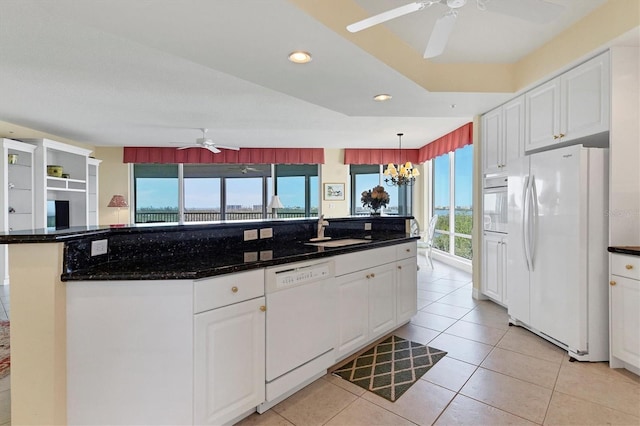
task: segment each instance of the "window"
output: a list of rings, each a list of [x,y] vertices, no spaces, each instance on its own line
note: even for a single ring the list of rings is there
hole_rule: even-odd
[[[319,208],[319,190],[318,169],[317,165],[275,165],[276,183],[276,191],[284,208],[278,209],[278,217],[317,217]]]
[[[373,165],[351,165],[350,170],[352,194],[351,201],[351,214],[356,215],[367,215],[370,213],[368,209],[362,207],[360,200],[363,191],[369,190],[378,185],[382,185],[389,194],[390,201],[387,207],[383,209],[384,214],[389,215],[412,215],[412,197],[413,195],[412,186],[405,186],[399,187],[386,185],[382,173],[387,166]]]
[[[133,166],[134,174],[135,212],[135,222],[140,223],[163,222],[177,222],[179,218],[179,196],[178,165],[172,164],[167,165],[145,164],[137,164]]]
[[[432,159],[433,169],[432,189],[433,199],[433,213],[438,215],[434,240],[434,248],[465,259],[472,259],[472,242],[471,237],[472,219],[472,175],[473,145],[468,145],[453,152]]]
[[[271,212],[267,208],[272,192],[271,165],[209,164],[171,164],[167,165],[149,164],[139,165],[133,165],[136,223],[155,222],[179,222],[181,217],[184,222],[201,221],[257,219],[271,217]],[[317,165],[276,165],[275,167],[282,193],[280,196],[286,208],[281,210],[281,217],[298,217],[317,216],[319,201]],[[288,206],[292,206],[291,211],[287,211]]]

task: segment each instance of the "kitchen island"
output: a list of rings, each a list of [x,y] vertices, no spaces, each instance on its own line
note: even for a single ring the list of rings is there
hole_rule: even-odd
[[[67,331],[74,328],[68,316],[68,285],[77,285],[92,292],[91,282],[96,284],[95,288],[119,289],[125,293],[133,288],[127,284],[143,285],[158,295],[156,287],[193,288],[193,281],[259,270],[289,263],[309,261],[394,246],[418,239],[408,235],[408,217],[359,218],[331,219],[326,235],[334,239],[357,238],[370,242],[336,248],[308,245],[308,240],[316,235],[316,219],[182,225],[170,224],[121,228],[74,229],[63,231],[38,231],[0,235],[0,243],[9,243],[12,308],[11,340],[12,350],[12,420],[18,424],[66,424],[68,420],[67,380],[68,376]],[[192,318],[182,321],[191,328]],[[183,307],[192,309],[192,301]],[[135,316],[130,319],[132,325],[137,322]],[[176,342],[165,342],[170,347]]]

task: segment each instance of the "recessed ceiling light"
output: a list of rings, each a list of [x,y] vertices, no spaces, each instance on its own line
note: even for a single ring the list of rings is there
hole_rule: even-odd
[[[305,51],[294,51],[289,54],[288,59],[292,62],[299,64],[302,64],[307,63],[312,61],[312,57],[310,53]]]
[[[392,95],[388,94],[379,94],[375,96],[374,95],[373,99],[378,102],[383,102],[392,99]]]

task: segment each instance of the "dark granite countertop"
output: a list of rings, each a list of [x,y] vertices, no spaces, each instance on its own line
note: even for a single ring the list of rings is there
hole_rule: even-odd
[[[368,250],[381,247],[409,242],[420,238],[406,235],[402,237],[397,235],[376,237],[368,243],[336,248],[320,247],[306,244],[302,242],[292,242],[288,244],[275,244],[271,247],[264,247],[260,250],[243,250],[240,245],[237,251],[227,249],[219,251],[209,251],[195,255],[180,256],[176,255],[159,260],[137,261],[129,262],[125,260],[97,265],[87,270],[75,271],[71,273],[61,274],[62,281],[136,280],[196,279],[289,263]]]
[[[640,256],[640,246],[610,246],[609,248],[608,246],[608,251],[614,253],[626,254],[629,255]]]

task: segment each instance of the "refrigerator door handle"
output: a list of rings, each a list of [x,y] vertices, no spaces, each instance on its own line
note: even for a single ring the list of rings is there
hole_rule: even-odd
[[[536,238],[538,223],[538,210],[537,193],[535,181],[535,176],[531,176],[530,183],[530,201],[531,205],[530,212],[530,231],[529,242],[530,244],[529,253],[531,268],[533,271],[534,263],[534,257],[536,249]]]
[[[529,198],[530,194],[529,189],[530,180],[529,176],[526,176],[524,181],[523,190],[523,204],[522,217],[522,233],[523,249],[527,267],[527,271],[531,271],[531,266],[529,248],[530,250],[529,237],[530,202]]]

